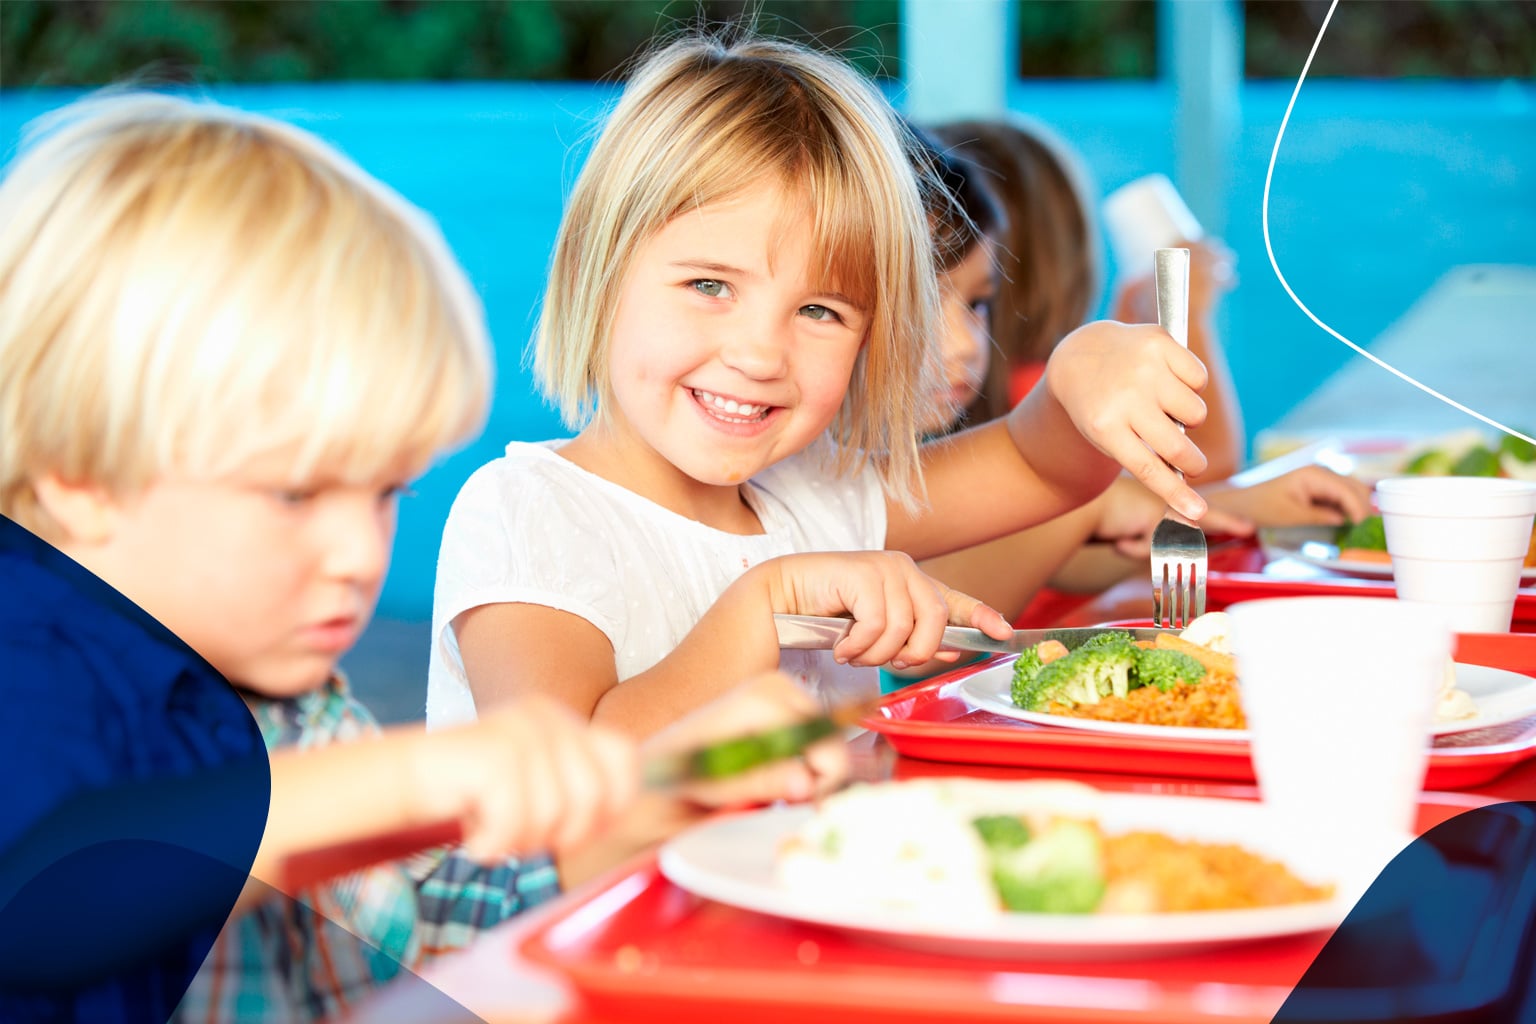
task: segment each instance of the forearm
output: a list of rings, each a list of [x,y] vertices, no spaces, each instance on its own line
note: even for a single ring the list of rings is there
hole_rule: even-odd
[[[1076,507],[1102,492],[1119,473],[1120,467],[1115,460],[1098,449],[1085,437],[1061,403],[1050,391],[1049,372],[1043,386],[1034,388],[1010,413],[1006,420],[1009,434],[1014,444],[1042,482],[1064,497],[1070,507]]]
[[[288,749],[274,751],[271,758],[271,799],[265,832],[250,871],[253,879],[281,889],[283,861],[295,853],[352,841],[386,832],[431,824],[414,770],[431,738],[418,727],[402,727],[356,742],[300,750]],[[242,894],[241,907],[261,897],[260,885]]]
[[[923,570],[948,585],[980,599],[1003,614],[1010,622],[1015,620],[1035,595],[1092,536],[1097,523],[1099,498],[1087,505],[1028,529],[991,542],[922,562]]]
[[[777,668],[779,653],[773,611],[790,606],[794,596],[781,593],[783,584],[769,562],[750,570],[728,587],[671,653],[649,669],[618,683],[600,696],[591,718],[639,738],[647,737],[711,700],[744,678]]]

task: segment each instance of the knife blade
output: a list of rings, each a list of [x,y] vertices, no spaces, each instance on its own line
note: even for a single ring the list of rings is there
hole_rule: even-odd
[[[1046,640],[1057,640],[1069,649],[1075,649],[1091,637],[1110,631],[1127,632],[1136,640],[1152,640],[1161,633],[1179,633],[1179,630],[1141,627],[1094,627],[1016,630],[1011,638],[1004,640],[995,639],[977,629],[965,627],[946,627],[940,649],[994,653],[1019,653]],[[810,650],[831,649],[846,635],[854,621],[848,618],[839,617],[775,614],[775,623],[781,649]]]
[[[644,785],[654,788],[666,788],[686,782],[716,780],[733,776],[766,764],[799,756],[807,748],[821,740],[857,723],[872,712],[880,697],[876,696],[850,702],[832,708],[817,716],[675,753],[652,755],[646,759],[643,771]]]

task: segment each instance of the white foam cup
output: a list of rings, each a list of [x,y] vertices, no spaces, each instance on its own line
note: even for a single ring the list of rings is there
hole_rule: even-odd
[[[1432,604],[1444,610],[1454,630],[1466,632],[1507,632],[1536,516],[1536,483],[1487,477],[1401,477],[1379,480],[1376,489],[1398,596],[1402,599]]]
[[[1114,191],[1104,199],[1101,210],[1117,267],[1123,277],[1140,277],[1151,273],[1154,250],[1197,240],[1204,234],[1201,226],[1171,181],[1164,174],[1150,174],[1134,180]]]
[[[1284,827],[1300,837],[1298,855],[1316,870],[1363,861],[1367,879],[1410,840],[1427,763],[1434,704],[1452,652],[1452,631],[1440,609],[1415,603],[1372,597],[1301,597],[1243,602],[1230,607],[1232,637],[1255,770],[1263,801]]]

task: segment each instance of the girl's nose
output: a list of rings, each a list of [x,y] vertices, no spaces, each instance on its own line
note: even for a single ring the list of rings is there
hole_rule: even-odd
[[[775,379],[784,375],[788,362],[788,345],[781,331],[766,323],[758,322],[742,325],[741,329],[735,331],[722,347],[720,357],[723,362],[750,378],[761,380]]]

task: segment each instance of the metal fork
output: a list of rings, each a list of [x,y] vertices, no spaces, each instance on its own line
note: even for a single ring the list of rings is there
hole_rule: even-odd
[[[1205,612],[1208,553],[1206,539],[1201,529],[1177,518],[1171,507],[1152,533],[1150,558],[1153,595],[1153,619],[1156,626],[1181,628]],[[1182,248],[1162,248],[1155,251],[1155,283],[1159,324],[1182,346],[1188,346],[1188,285],[1190,250]]]

